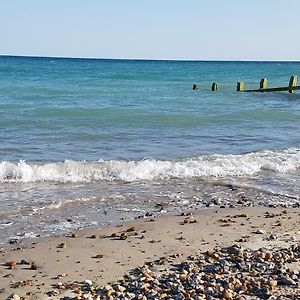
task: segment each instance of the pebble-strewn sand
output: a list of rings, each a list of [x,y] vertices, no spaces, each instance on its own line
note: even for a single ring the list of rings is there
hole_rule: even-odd
[[[95,230],[80,231],[63,237],[24,241],[2,249],[0,256],[0,299],[74,299],[300,299],[300,208],[260,208],[204,209],[193,214],[173,215],[143,219],[116,227],[111,227]]]

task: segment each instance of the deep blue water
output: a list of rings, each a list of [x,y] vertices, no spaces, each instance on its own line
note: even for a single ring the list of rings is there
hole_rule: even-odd
[[[248,88],[257,87],[261,77],[268,77],[269,86],[287,85],[291,74],[296,74],[300,69],[300,63],[268,62],[200,62],[101,60],[8,57],[0,57],[0,132],[1,136],[0,155],[2,160],[15,162],[21,159],[32,162],[58,162],[66,159],[79,160],[119,159],[138,160],[148,157],[160,159],[171,159],[218,153],[222,154],[251,152],[263,149],[283,149],[300,145],[299,123],[300,115],[300,94],[279,93],[265,94],[236,93],[236,81],[245,81]],[[209,88],[214,80],[219,84],[219,91],[213,94]],[[198,83],[200,87],[199,91],[192,91],[192,83]]]

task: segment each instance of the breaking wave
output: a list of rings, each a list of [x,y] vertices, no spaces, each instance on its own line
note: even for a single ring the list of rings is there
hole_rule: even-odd
[[[274,151],[268,150],[238,155],[206,155],[198,157],[178,160],[165,160],[146,159],[139,161],[116,161],[118,160],[89,162],[83,161],[73,161],[67,160],[63,162],[40,164],[22,161],[15,163],[4,161],[0,162],[0,183],[37,182],[59,182],[63,183],[72,182],[113,181],[123,181],[128,182],[152,180],[166,180],[172,178],[222,177],[233,176],[249,176],[263,171],[279,173],[285,173],[294,172],[300,169],[300,148],[291,148],[281,151]]]

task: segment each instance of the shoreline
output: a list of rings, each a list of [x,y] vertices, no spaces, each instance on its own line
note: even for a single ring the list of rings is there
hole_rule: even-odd
[[[171,264],[181,262],[191,255],[199,255],[204,252],[219,247],[228,247],[236,243],[247,249],[256,250],[260,248],[272,249],[277,248],[284,248],[300,243],[300,208],[240,207],[242,208],[206,208],[193,213],[171,214],[130,221],[117,226],[107,226],[103,228],[82,230],[63,236],[24,240],[17,244],[4,246],[0,254],[0,299],[8,299],[10,295],[15,294],[27,300],[36,299],[63,299],[63,297],[75,297],[73,292],[69,289],[58,288],[74,282],[82,282],[89,280],[99,286],[122,279],[124,275],[131,270],[164,257],[170,258],[170,263],[163,263],[161,267],[166,268]],[[300,264],[298,260],[298,266],[300,271]]]
[[[87,228],[94,228],[115,225],[127,222],[131,222],[138,218],[183,212],[233,207],[237,208],[262,206],[271,207],[300,207],[299,196],[293,197],[287,194],[266,191],[229,180],[219,181],[197,181],[197,179],[185,180],[174,179],[167,182],[135,183],[106,185],[92,184],[73,186],[58,186],[54,184],[50,187],[46,186],[46,194],[43,186],[31,199],[27,198],[25,204],[21,200],[16,203],[15,211],[3,210],[1,214],[0,247],[6,243],[13,241],[17,242],[27,238],[39,238],[62,235],[66,233]],[[50,199],[49,203],[40,201],[40,197]],[[22,196],[22,189],[17,189],[17,193]],[[31,184],[25,188],[35,188],[35,185]],[[13,193],[13,187],[7,192],[7,194]],[[13,200],[9,198],[8,203]],[[63,196],[58,196],[61,192]]]

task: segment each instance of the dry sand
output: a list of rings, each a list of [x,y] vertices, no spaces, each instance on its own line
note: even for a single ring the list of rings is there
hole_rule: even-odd
[[[236,243],[251,249],[285,247],[300,242],[300,208],[276,208],[256,207],[258,208],[204,209],[190,215],[167,215],[156,218],[142,219],[115,227],[110,227],[80,231],[68,236],[29,240],[3,248],[0,255],[0,299],[7,299],[14,293],[25,299],[62,299],[70,293],[63,291],[57,296],[57,284],[62,284],[78,281],[90,280],[99,285],[119,280],[128,271],[145,263],[156,260],[163,256],[175,258],[171,262],[180,262],[190,255],[197,255],[216,246],[229,246]]]

